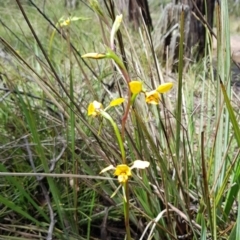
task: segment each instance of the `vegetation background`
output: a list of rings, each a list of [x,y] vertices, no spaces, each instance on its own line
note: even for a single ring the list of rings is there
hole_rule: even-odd
[[[0,239],[18,240],[23,239],[125,239],[125,230],[122,197],[120,191],[112,198],[109,198],[119,185],[111,174],[98,175],[100,171],[110,164],[117,165],[121,160],[117,142],[111,126],[100,118],[91,118],[87,116],[87,108],[90,102],[97,100],[107,106],[113,98],[126,96],[126,86],[121,76],[112,62],[107,60],[95,61],[82,59],[81,55],[90,52],[105,52],[114,18],[106,4],[101,3],[101,12],[87,1],[80,1],[77,9],[66,9],[58,0],[44,1],[10,1],[1,2],[0,55],[0,182],[1,189],[0,202]],[[152,89],[165,82],[174,82],[174,88],[162,97],[162,103],[158,106],[148,106],[142,98],[137,99],[128,121],[128,126],[124,145],[129,163],[137,159],[149,161],[151,166],[144,172],[136,172],[130,180],[130,226],[133,239],[240,239],[239,186],[240,173],[239,88],[238,79],[239,69],[231,58],[230,35],[240,33],[239,14],[240,9],[238,1],[221,0],[221,5],[216,4],[214,24],[217,30],[217,46],[214,54],[207,55],[197,62],[192,59],[192,63],[187,70],[183,72],[183,53],[179,53],[178,72],[171,74],[166,63],[160,63],[159,32],[161,25],[161,14],[168,1],[149,0],[149,5],[154,28],[150,35],[144,25],[134,31],[124,12],[123,22],[116,43],[118,56],[123,56],[120,50],[124,50],[131,79],[140,79],[147,89]],[[110,109],[110,114],[120,126],[123,108]],[[116,7],[115,14],[121,13]],[[208,34],[207,42],[212,41]]]

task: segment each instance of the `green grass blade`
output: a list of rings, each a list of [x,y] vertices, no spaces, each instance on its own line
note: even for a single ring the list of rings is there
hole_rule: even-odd
[[[15,188],[15,191],[19,191],[22,197],[26,198],[27,201],[34,206],[34,207],[39,214],[48,222],[49,220],[49,218],[43,210],[41,206],[40,208],[35,201],[33,199],[28,193],[29,192],[25,190],[21,184],[21,182],[14,177],[7,177],[9,176],[5,177],[7,181],[8,181],[12,188]],[[0,171],[3,172],[7,172],[7,170],[1,162],[0,164]]]
[[[184,65],[183,60],[183,54],[184,32],[184,21],[185,21],[184,17],[184,13],[183,8],[181,12],[180,25],[180,34],[179,53],[178,73],[178,87],[177,100],[176,119],[176,161],[179,161],[180,148],[181,130],[182,110],[182,78]]]
[[[231,186],[232,186],[229,191],[227,197],[226,202],[224,208],[224,212],[226,217],[228,216],[230,211],[231,211],[233,203],[239,191],[240,183],[240,166],[239,162],[240,160],[238,160],[236,164],[237,168],[236,167],[235,173],[232,179]],[[240,129],[236,118],[232,107],[225,88],[222,82],[220,82],[222,91],[228,112],[229,112],[230,120],[231,121],[234,133],[237,143],[238,147],[240,147]]]
[[[21,215],[25,218],[31,221],[39,226],[42,224],[36,219],[29,214],[19,206],[18,206],[13,202],[8,199],[7,199],[0,195],[0,202],[6,206],[11,209],[15,212],[20,214]]]
[[[37,155],[40,159],[44,170],[44,172],[49,173],[49,169],[48,162],[45,156],[43,147],[42,147],[39,134],[37,130],[37,125],[33,116],[30,104],[26,104],[20,94],[18,94],[20,105],[25,116],[27,121],[28,127],[32,135],[32,139],[35,144],[35,149],[37,153]],[[53,178],[48,177],[47,180],[49,185],[50,191],[53,197],[56,209],[57,209],[59,219],[63,229],[64,229],[63,214],[60,201],[60,195],[57,187],[53,179]]]

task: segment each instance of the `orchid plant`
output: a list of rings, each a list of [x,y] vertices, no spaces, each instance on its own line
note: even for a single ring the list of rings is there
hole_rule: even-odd
[[[95,100],[89,104],[88,109],[88,116],[92,117],[96,117],[100,116],[104,118],[110,122],[114,130],[116,137],[118,141],[119,148],[121,152],[122,162],[115,167],[112,165],[105,167],[100,173],[104,173],[110,170],[114,170],[113,175],[118,177],[118,180],[120,184],[111,197],[114,197],[120,188],[122,188],[125,220],[126,232],[126,239],[130,240],[131,238],[129,223],[129,179],[132,175],[132,169],[145,169],[151,164],[147,161],[139,160],[135,160],[131,166],[129,166],[126,160],[126,156],[123,141],[124,143],[124,138],[125,124],[127,120],[129,114],[136,98],[140,94],[144,94],[146,103],[151,104],[158,105],[161,99],[160,94],[168,91],[172,88],[173,84],[171,83],[166,83],[159,85],[156,89],[147,91],[143,86],[143,82],[136,80],[131,80],[129,74],[124,65],[122,61],[116,54],[114,51],[114,38],[121,24],[122,20],[122,15],[117,16],[112,28],[110,36],[110,48],[107,48],[106,53],[88,53],[83,55],[82,58],[88,58],[100,60],[101,59],[110,59],[114,61],[118,69],[122,75],[126,83],[128,91],[127,99],[122,98],[118,98],[111,101],[109,105],[105,109],[101,103]],[[111,116],[107,111],[110,107],[116,107],[126,102],[125,111],[122,119],[121,134],[118,127],[114,120]]]

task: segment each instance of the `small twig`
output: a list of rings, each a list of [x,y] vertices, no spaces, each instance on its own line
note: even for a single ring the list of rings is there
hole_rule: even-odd
[[[34,99],[42,100],[50,104],[55,105],[53,102],[47,99],[33,95],[30,93],[25,92],[18,90],[19,91],[15,90],[11,90],[7,88],[0,88],[0,91],[3,91],[9,94],[11,94],[11,93],[24,95]]]
[[[101,227],[101,239],[105,240],[106,238],[107,240],[107,223],[109,208],[107,207],[106,206],[104,210],[105,214],[106,215],[104,215],[102,223],[100,227]]]
[[[197,12],[199,18],[201,19],[202,23],[206,25],[208,29],[215,38],[217,39],[217,37],[213,30],[212,29],[212,28],[208,22],[204,17],[203,15],[197,6],[195,2],[195,1],[192,0],[192,3]],[[196,16],[196,15],[192,10],[193,15]]]
[[[51,173],[54,169],[56,164],[62,156],[65,151],[67,146],[65,142],[64,144],[64,141],[62,141],[63,145],[62,149],[61,150],[61,151],[57,157],[50,160],[51,165],[49,169],[49,170]]]
[[[193,220],[190,220],[184,213],[174,206],[172,204],[168,203],[168,206],[175,212],[180,216],[187,222],[190,224],[192,224],[199,230],[200,230],[203,228]]]
[[[61,150],[61,151],[57,157],[50,160],[51,166],[50,164],[49,171],[50,173],[53,172],[54,168],[55,169],[56,164],[62,156],[65,151],[67,146],[65,142],[63,141],[61,141],[63,145],[62,149]],[[39,178],[41,179],[39,180],[41,180],[46,177],[43,176]]]
[[[6,93],[0,98],[0,102],[3,102],[5,98],[6,98],[12,93],[10,91]]]
[[[69,174],[61,173],[63,174],[51,173],[36,173],[18,172],[20,173],[12,172],[0,172],[0,176],[10,176],[27,177],[46,177],[63,178],[76,178],[87,179],[104,180],[113,180],[118,181],[118,179],[113,178],[109,177],[95,176],[83,175],[73,174]]]
[[[33,159],[32,155],[32,151],[30,149],[29,145],[30,145],[28,141],[27,137],[24,137],[25,145],[28,155],[30,164],[34,172],[36,173],[36,169]],[[39,182],[39,178],[37,175],[36,177]]]

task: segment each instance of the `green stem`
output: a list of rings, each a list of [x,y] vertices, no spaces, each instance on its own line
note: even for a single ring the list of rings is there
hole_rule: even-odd
[[[114,61],[120,69],[124,76],[124,73],[128,72],[127,71],[122,61],[115,53],[115,52],[108,48],[107,49],[106,57],[111,59],[114,60]],[[125,79],[125,76],[124,77]]]
[[[48,52],[49,56],[49,59],[52,59],[51,52],[52,54],[52,47],[53,41],[56,31],[56,29],[54,29],[51,35],[50,39]],[[58,27],[58,25],[55,26]]]
[[[121,152],[122,158],[122,163],[125,164],[126,164],[126,157],[124,148],[122,138],[120,134],[119,130],[116,123],[115,123],[111,117],[107,112],[103,111],[101,111],[101,115],[108,120],[109,120],[113,128],[118,141],[119,147]]]
[[[126,198],[126,201],[124,201],[124,212],[125,224],[127,240],[131,240],[130,226],[129,219],[129,187],[128,182],[129,181],[125,182],[123,187],[124,187],[125,194]]]

